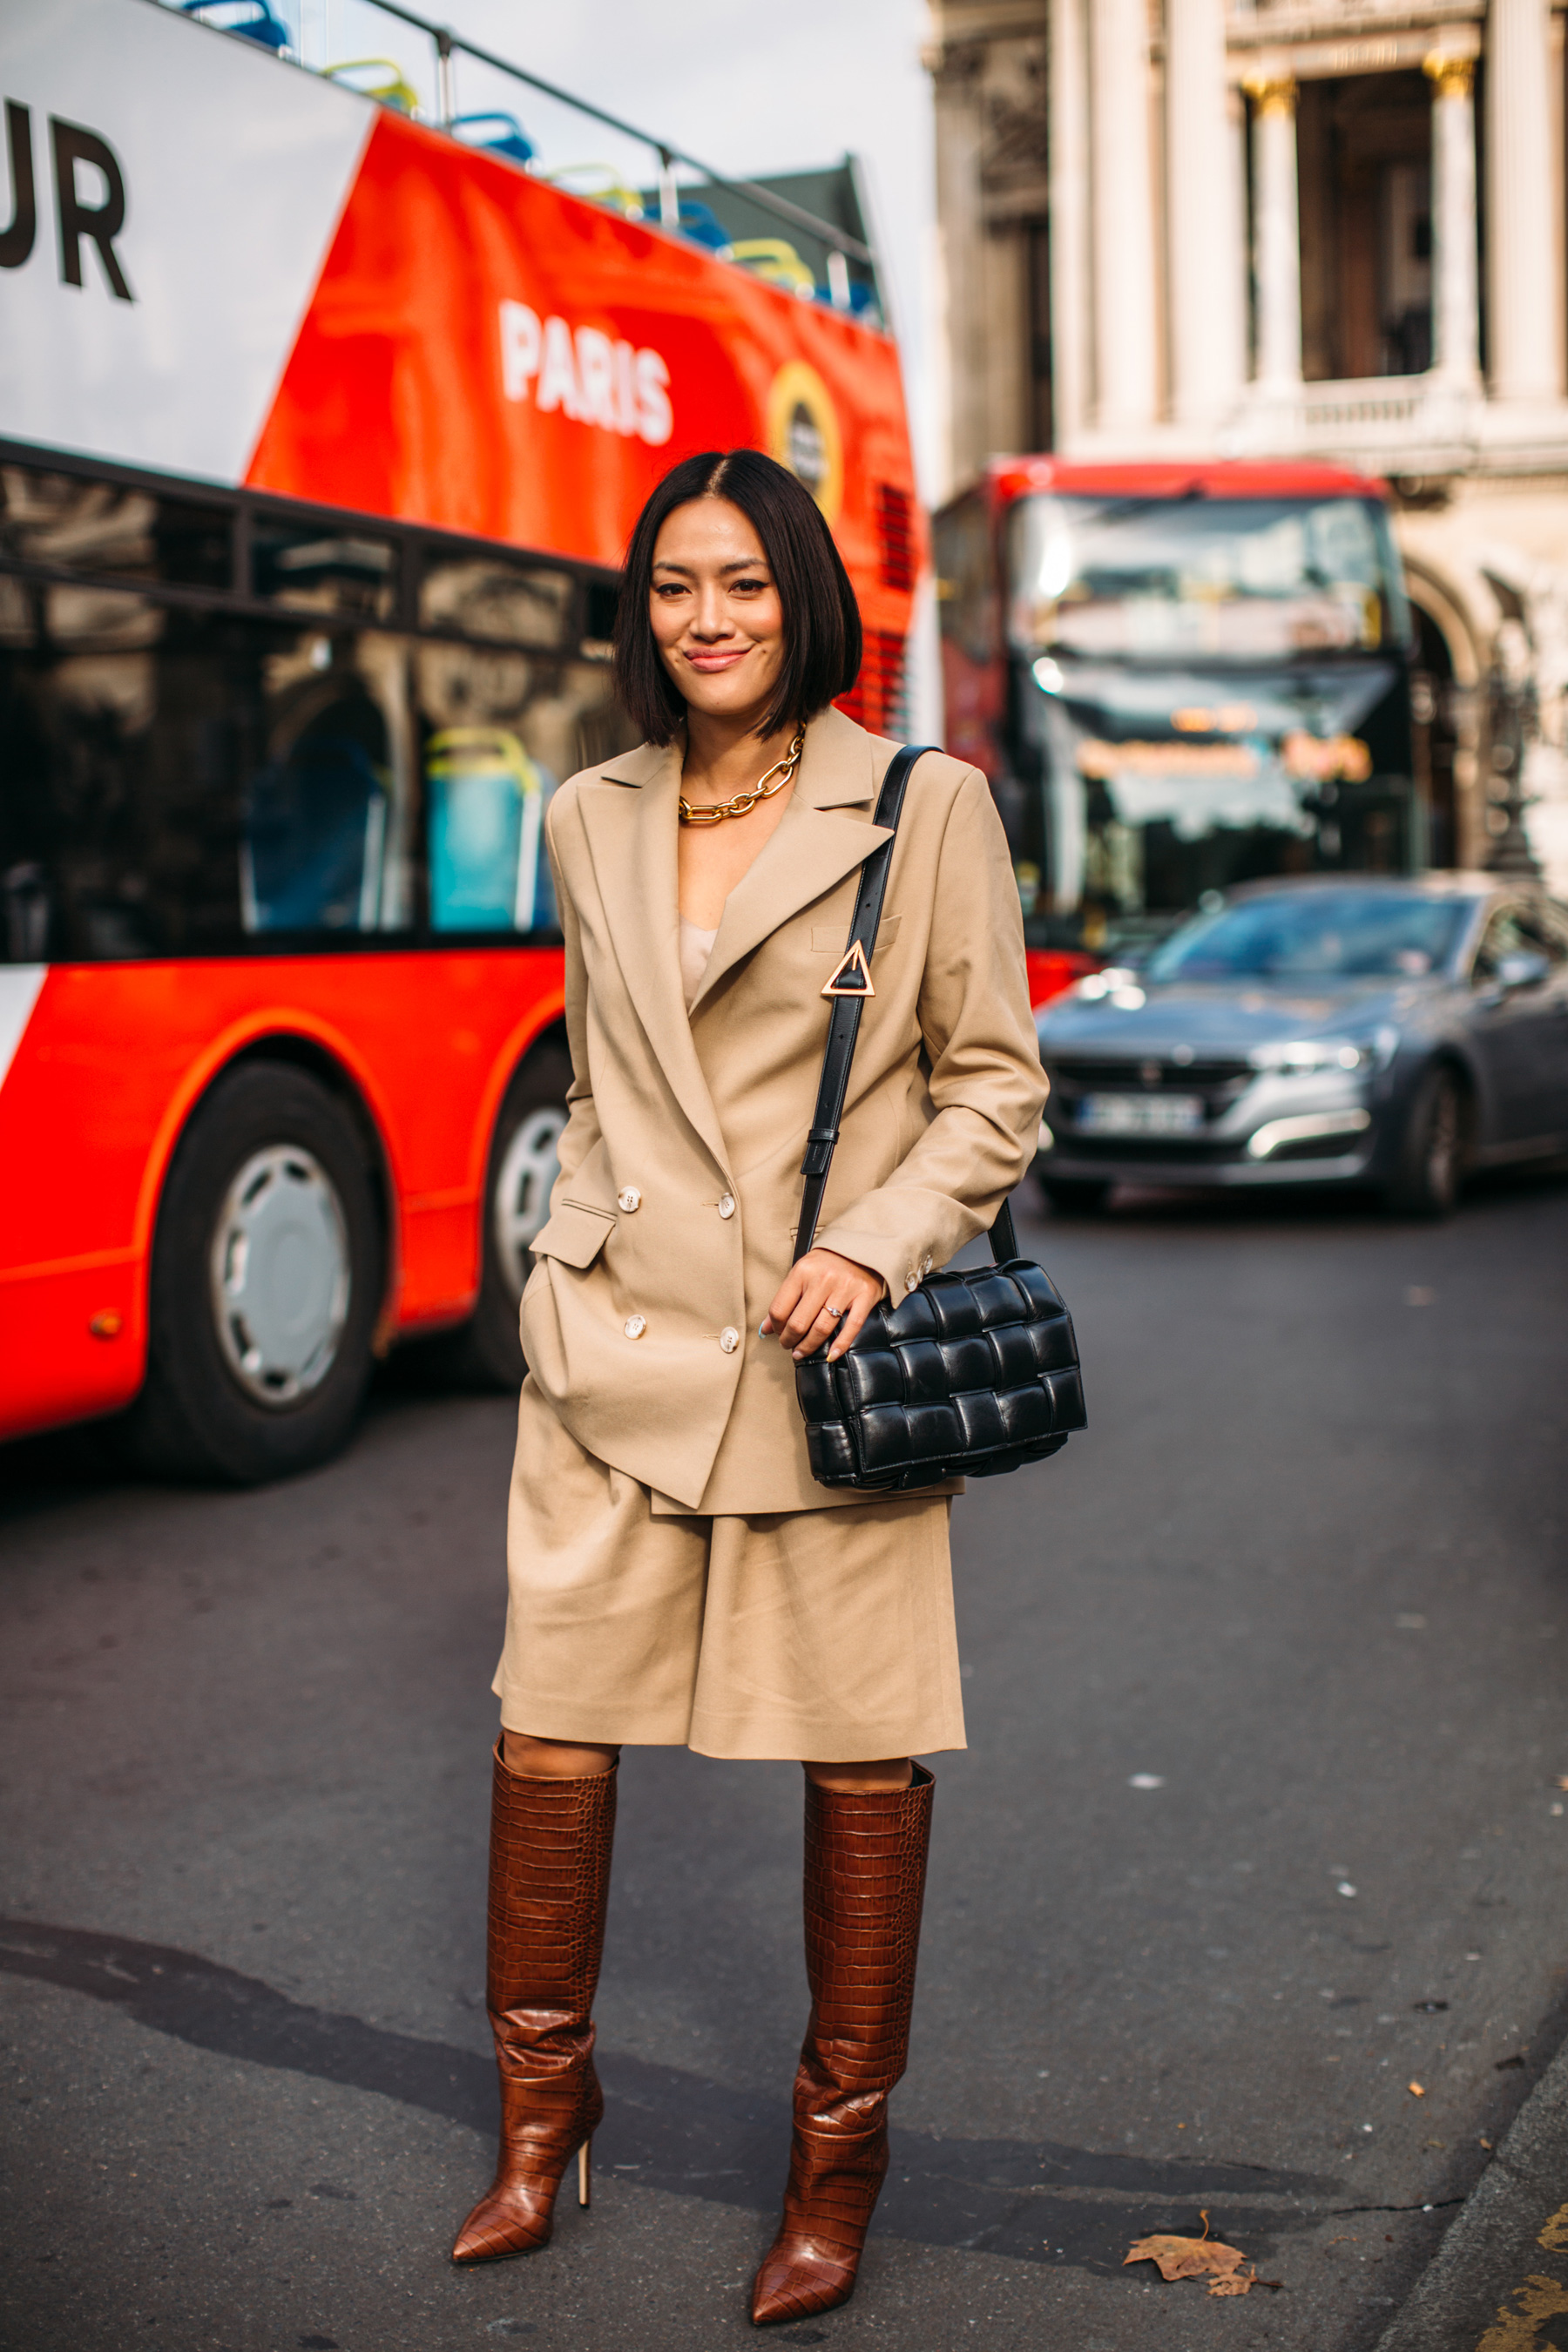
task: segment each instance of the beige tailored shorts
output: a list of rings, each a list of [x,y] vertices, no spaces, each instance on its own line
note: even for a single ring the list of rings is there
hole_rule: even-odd
[[[509,1524],[509,1605],[503,1654],[494,1680],[503,1727],[543,1738],[609,1744],[681,1745],[713,1758],[851,1761],[936,1752],[965,1746],[948,1538],[949,1497],[915,1496],[755,1517],[654,1515],[647,1488],[583,1451],[528,1381],[522,1390]]]

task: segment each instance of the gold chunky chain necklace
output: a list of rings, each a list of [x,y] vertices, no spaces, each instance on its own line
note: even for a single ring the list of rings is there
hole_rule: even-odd
[[[678,800],[679,821],[685,824],[706,825],[748,814],[759,803],[778,793],[793,780],[804,749],[805,735],[804,725],[798,729],[785,754],[767,770],[754,785],[722,803],[691,805],[683,796]]]

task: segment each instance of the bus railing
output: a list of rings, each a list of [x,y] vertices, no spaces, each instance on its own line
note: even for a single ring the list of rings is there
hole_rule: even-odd
[[[682,236],[786,289],[881,326],[886,311],[879,257],[868,238],[795,201],[777,187],[718,172],[691,153],[394,0],[337,0],[337,15],[357,30],[380,31],[385,19],[417,33],[429,44],[430,104],[415,85],[419,74],[389,55],[326,55],[330,0],[159,0],[157,4],[257,45],[283,63],[314,71],[533,174]],[[504,107],[459,104],[457,70],[459,58],[612,135],[647,160],[642,171],[588,155],[548,162],[530,127]],[[825,190],[830,184],[864,229],[867,215],[856,165],[847,157],[842,168],[816,177]],[[585,188],[576,184],[596,174],[601,184]],[[756,233],[775,226],[790,235]]]

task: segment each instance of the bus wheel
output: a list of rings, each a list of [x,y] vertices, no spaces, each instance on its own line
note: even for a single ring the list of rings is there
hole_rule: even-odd
[[[372,1371],[372,1339],[383,1288],[383,1240],[362,1137],[332,1093],[309,1075],[282,1064],[243,1063],[216,1081],[181,1138],[163,1192],[153,1255],[149,1375],[128,1418],[127,1435],[138,1462],[154,1471],[252,1484],[298,1472],[330,1458],[348,1438]]]
[[[558,1172],[557,1147],[567,1119],[565,1096],[573,1076],[567,1054],[548,1045],[531,1055],[513,1076],[494,1125],[487,1169],[480,1288],[474,1313],[463,1328],[432,1346],[444,1376],[463,1386],[517,1391],[527,1370],[518,1328],[521,1293],[533,1264],[530,1245],[548,1217],[550,1194]]]

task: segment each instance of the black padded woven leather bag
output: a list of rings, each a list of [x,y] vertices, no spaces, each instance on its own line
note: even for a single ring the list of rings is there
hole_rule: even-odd
[[[830,1365],[826,1348],[795,1368],[813,1477],[825,1486],[897,1494],[955,1477],[999,1475],[1056,1454],[1087,1423],[1075,1336],[1068,1308],[1041,1267],[1017,1255],[1010,1209],[1005,1202],[991,1231],[992,1267],[931,1275],[897,1303],[875,1307],[846,1353]],[[795,1255],[798,1261],[813,1244],[842,1114],[891,857],[891,838],[867,858],[841,976],[859,975],[859,992],[836,996],[816,1111],[802,1171],[805,1181]],[[895,833],[910,770],[926,746],[896,753],[879,794],[874,821]]]

